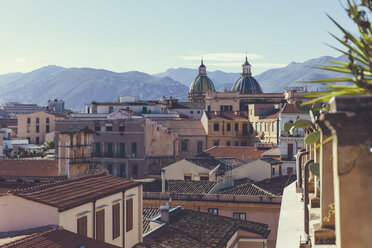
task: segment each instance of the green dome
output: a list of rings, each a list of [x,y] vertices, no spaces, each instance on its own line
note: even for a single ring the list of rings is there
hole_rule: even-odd
[[[205,75],[199,75],[192,81],[189,92],[192,93],[205,93],[208,91],[215,91],[215,88],[213,83],[212,80]]]

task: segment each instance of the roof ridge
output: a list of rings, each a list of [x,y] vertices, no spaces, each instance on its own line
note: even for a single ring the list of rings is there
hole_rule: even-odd
[[[65,184],[66,183],[75,181],[82,180],[85,178],[87,179],[89,178],[93,178],[103,176],[107,174],[104,172],[101,173],[89,175],[90,174],[74,178],[68,178],[64,180],[61,180],[53,182],[42,184],[26,188],[17,189],[10,192],[20,193],[24,191],[33,190],[40,188],[44,189],[59,185]]]
[[[268,194],[273,196],[277,196],[277,195],[273,193],[258,186],[253,183],[251,185],[258,189],[263,191]]]

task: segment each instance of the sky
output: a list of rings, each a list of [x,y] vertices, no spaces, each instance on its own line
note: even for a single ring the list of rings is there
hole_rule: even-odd
[[[152,74],[162,72],[169,68],[176,68],[180,67],[195,68],[199,67],[201,55],[208,70],[220,70],[228,72],[240,72],[246,52],[251,65],[253,74],[258,74],[269,69],[282,67],[292,62],[303,62],[312,58],[328,55],[339,56],[340,54],[323,43],[338,45],[328,32],[340,35],[339,31],[326,15],[327,13],[344,26],[352,28],[342,6],[343,0],[284,0],[278,1],[270,0],[155,0],[57,0],[0,0],[0,74],[15,72],[28,72],[47,65],[57,65],[65,67],[90,67],[122,72],[135,70]]]

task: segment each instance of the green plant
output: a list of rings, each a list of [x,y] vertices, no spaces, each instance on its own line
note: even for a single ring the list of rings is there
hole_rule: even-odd
[[[355,95],[372,94],[372,30],[370,22],[368,18],[368,14],[372,14],[372,0],[360,0],[356,2],[355,1],[347,0],[345,9],[348,15],[355,25],[358,31],[358,35],[354,35],[350,32],[346,30],[332,18],[328,16],[335,25],[340,29],[344,36],[342,39],[332,34],[331,35],[345,48],[342,49],[331,46],[331,47],[348,56],[348,62],[330,61],[332,65],[319,66],[313,68],[341,73],[342,73],[342,77],[336,78],[318,79],[307,82],[310,83],[333,83],[331,84],[326,84],[325,90],[306,94],[309,97],[314,97],[316,98],[306,103],[307,104],[318,102],[328,102],[333,96],[342,95]],[[337,85],[342,82],[352,82],[354,85]]]
[[[329,207],[328,216],[327,216],[323,218],[325,222],[330,222],[330,218],[333,217],[331,216],[335,214],[335,208],[334,203],[330,203],[332,204],[329,204]]]

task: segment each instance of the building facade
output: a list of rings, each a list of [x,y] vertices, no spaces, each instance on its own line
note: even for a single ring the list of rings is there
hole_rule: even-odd
[[[45,112],[41,111],[43,112],[38,112],[27,114],[20,115],[17,117],[18,121],[18,139],[28,139],[30,143],[37,144],[41,144],[45,142],[46,133],[50,133],[55,131],[55,120],[63,120],[66,116],[63,114],[52,112]]]

